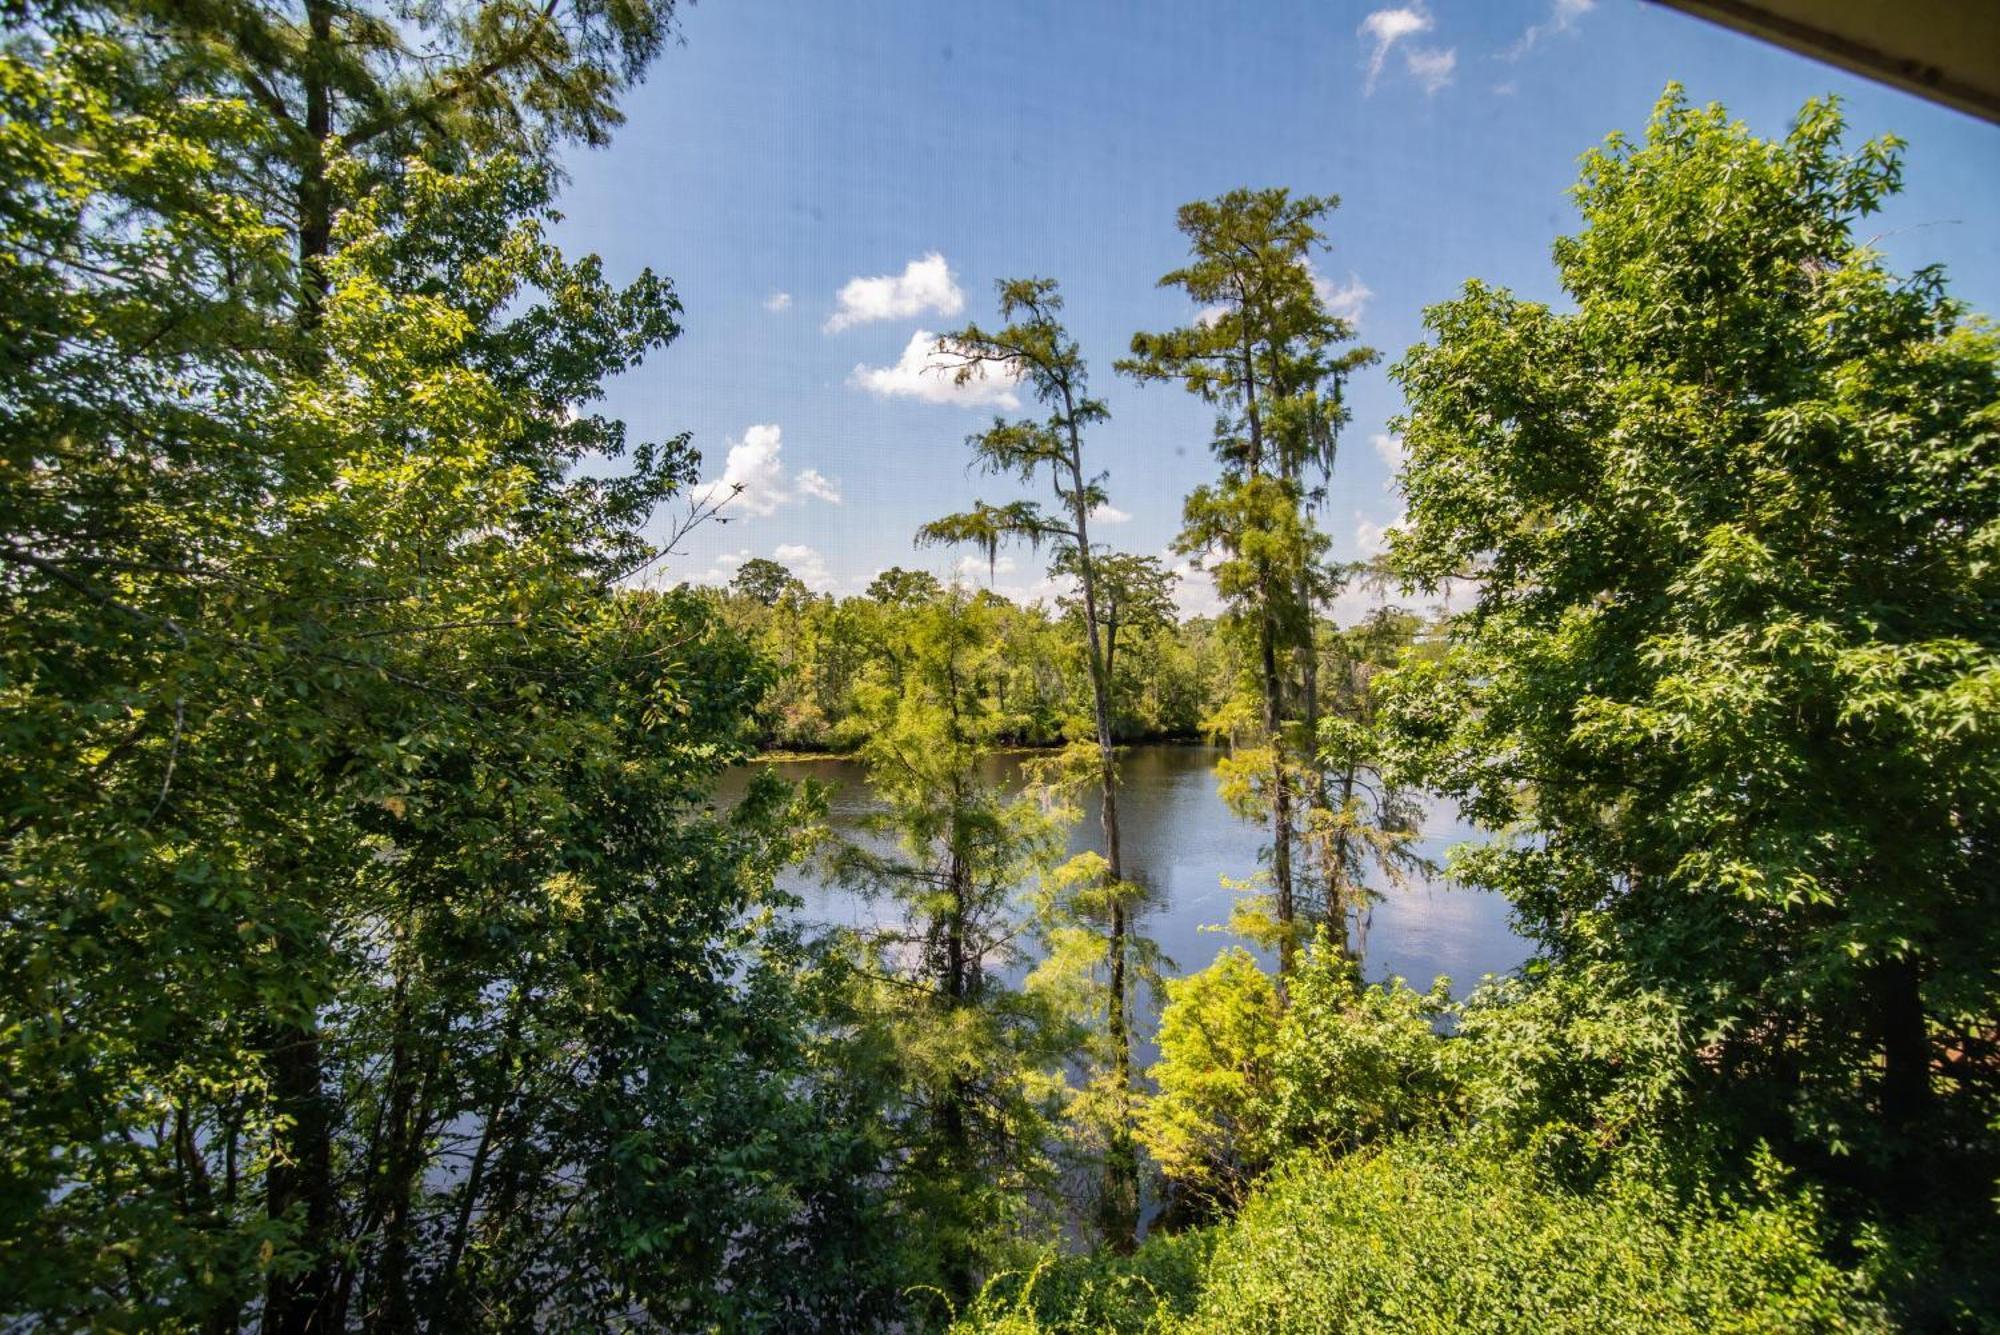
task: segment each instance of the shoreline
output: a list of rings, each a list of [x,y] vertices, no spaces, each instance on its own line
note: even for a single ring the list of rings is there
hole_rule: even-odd
[[[821,750],[795,750],[774,748],[758,751],[741,763],[787,763],[843,760],[858,761],[860,756],[859,748],[845,751]],[[1138,746],[1182,746],[1227,749],[1227,741],[1213,741],[1196,735],[1170,735],[1126,740],[1115,743],[1114,750],[1119,751]],[[1067,743],[1053,742],[1040,744],[1021,744],[992,747],[991,753],[1001,755],[1024,755],[1054,752],[1062,749]]]

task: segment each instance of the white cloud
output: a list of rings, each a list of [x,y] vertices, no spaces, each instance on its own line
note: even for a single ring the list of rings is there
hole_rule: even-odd
[[[1411,48],[1405,54],[1407,68],[1423,89],[1426,95],[1433,95],[1453,81],[1456,63],[1456,48],[1441,49]]]
[[[823,593],[831,590],[835,582],[823,556],[815,549],[803,544],[780,544],[773,550],[772,559],[784,566],[809,589],[816,593]]]
[[[1351,271],[1345,284],[1337,285],[1325,276],[1308,260],[1306,265],[1316,294],[1331,314],[1353,323],[1359,322],[1367,304],[1374,294],[1358,276]]]
[[[1218,615],[1223,609],[1223,603],[1208,572],[1195,564],[1184,561],[1170,566],[1171,573],[1175,576],[1174,598],[1179,614],[1184,617]]]
[[[983,554],[964,554],[954,559],[942,575],[948,584],[972,588],[985,588],[1022,606],[1049,605],[1062,598],[1075,596],[1076,586],[1074,579],[1053,576],[1037,565],[1023,572],[1014,557],[1004,554],[999,555],[990,570]]]
[[[1020,404],[1013,391],[1020,377],[988,366],[977,367],[975,375],[963,384],[956,383],[956,370],[948,341],[920,328],[914,332],[895,365],[876,368],[857,363],[849,382],[879,397],[909,397],[932,403],[975,406],[992,404],[1011,409]]]
[[[809,468],[799,471],[794,480],[798,493],[802,496],[809,497],[837,505],[842,504],[842,497],[836,484],[814,469]]]
[[[953,560],[949,569],[947,582],[985,584],[996,578],[1016,573],[1018,566],[1016,558],[1006,554],[996,554],[990,565],[984,554],[961,554]]]
[[[822,555],[812,548],[801,544],[780,544],[771,553],[770,558],[783,565],[813,592],[828,592],[835,582]],[[746,548],[733,552],[724,552],[714,557],[708,569],[692,576],[689,582],[700,585],[727,586],[732,582],[742,566],[755,555],[751,549]]]
[[[1218,303],[1200,307],[1194,318],[1195,325],[1205,328],[1211,327],[1234,309],[1232,305],[1227,303]]]
[[[1401,470],[1405,456],[1403,443],[1400,437],[1385,433],[1378,433],[1371,436],[1370,443],[1376,453],[1392,472]]]
[[[835,333],[858,324],[888,319],[908,318],[928,313],[954,317],[964,309],[965,301],[942,254],[933,250],[918,260],[910,261],[901,274],[851,278],[837,293],[837,309],[824,326],[826,332]]]
[[[1372,95],[1392,50],[1406,39],[1432,30],[1436,23],[1420,3],[1368,13],[1358,31],[1374,43],[1367,62],[1364,96]],[[1452,81],[1456,64],[1456,48],[1421,48],[1405,45],[1403,49],[1406,69],[1428,95],[1433,95]]]
[[[1090,520],[1109,525],[1122,524],[1131,521],[1131,514],[1107,503],[1100,503],[1091,509],[1088,516]]]
[[[1516,41],[1498,55],[1505,60],[1516,60],[1523,56],[1545,38],[1571,30],[1580,19],[1594,8],[1596,0],[1554,0],[1548,19],[1526,29]]]
[[[1385,525],[1363,518],[1358,518],[1355,536],[1357,550],[1364,559],[1374,558],[1387,550],[1387,531],[1397,520]]]
[[[1368,61],[1364,95],[1371,95],[1391,48],[1404,38],[1430,30],[1434,26],[1431,17],[1419,6],[1378,10],[1368,13],[1358,31],[1372,40],[1375,44]]]
[[[837,485],[812,469],[802,470],[796,477],[788,480],[782,460],[782,430],[777,424],[755,424],[747,428],[740,440],[731,441],[721,478],[696,486],[691,499],[700,506],[722,505],[725,517],[764,517],[773,513],[781,506],[809,497],[837,504],[841,503]]]
[[[792,296],[787,292],[775,292],[762,303],[765,310],[772,313],[780,313],[789,309],[792,304]]]
[[[731,581],[742,564],[751,558],[752,552],[747,548],[732,553],[728,552],[717,555],[713,560],[709,569],[691,577],[689,582],[701,585],[725,586]]]
[[[1497,96],[1514,96],[1518,91],[1518,85],[1513,79],[1493,85],[1492,92]]]

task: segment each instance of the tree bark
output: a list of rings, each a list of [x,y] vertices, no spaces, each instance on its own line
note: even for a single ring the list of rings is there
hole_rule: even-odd
[[[275,1026],[269,1056],[276,1107],[282,1121],[267,1179],[267,1211],[274,1220],[299,1210],[303,1224],[296,1243],[309,1259],[303,1272],[274,1274],[268,1283],[262,1329],[265,1335],[324,1335],[335,1328],[333,1307],[338,1285],[338,1269],[333,1256],[335,1205],[331,1158],[331,1119],[323,1084],[319,1033],[312,1024]]]
[[[1265,699],[1265,725],[1271,756],[1271,800],[1273,839],[1272,866],[1276,915],[1280,926],[1278,991],[1282,1001],[1286,995],[1286,981],[1295,965],[1295,899],[1291,854],[1292,812],[1283,735],[1283,686],[1278,667],[1276,617],[1270,606],[1269,578],[1260,573],[1259,592],[1265,606],[1258,637]]]
[[[325,262],[331,249],[332,197],[326,171],[325,144],[333,129],[332,95],[326,69],[333,56],[333,7],[329,0],[307,0],[305,8],[309,36],[301,74],[305,103],[304,128],[306,140],[297,189],[298,227],[297,245],[299,296],[298,322],[301,329],[309,332],[320,323],[328,290]]]
[[[1072,511],[1076,532],[1099,758],[1100,809],[1112,895],[1107,946],[1108,980],[1107,1012],[1117,1104],[1106,1157],[1102,1220],[1108,1243],[1121,1252],[1136,1248],[1138,1223],[1138,1158],[1131,1130],[1131,1047],[1128,1017],[1127,934],[1121,842],[1116,795],[1116,757],[1111,725],[1111,683],[1108,637],[1099,624],[1095,569],[1090,547],[1080,440],[1073,424],[1074,399],[1065,384],[1065,409],[1073,421],[1069,432]]]

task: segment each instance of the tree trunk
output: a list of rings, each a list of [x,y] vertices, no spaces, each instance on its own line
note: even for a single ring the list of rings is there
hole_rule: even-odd
[[[1112,898],[1107,944],[1108,980],[1107,1012],[1117,1103],[1106,1156],[1102,1223],[1107,1240],[1116,1251],[1136,1249],[1138,1224],[1138,1157],[1130,1126],[1131,1048],[1128,1018],[1127,934],[1121,842],[1116,795],[1116,757],[1111,725],[1111,666],[1108,636],[1099,623],[1095,570],[1090,548],[1080,441],[1072,427],[1070,435],[1071,494],[1076,532],[1099,758],[1101,813]],[[1074,406],[1066,387],[1065,406],[1073,415]]]
[[[1313,606],[1306,574],[1301,571],[1296,582],[1296,594],[1305,622],[1306,643],[1301,647],[1300,658],[1301,703],[1311,779],[1308,800],[1315,809],[1330,810],[1325,770],[1318,757],[1319,703],[1317,693],[1317,643]]]
[[[1271,755],[1271,796],[1273,843],[1272,866],[1276,912],[1280,928],[1278,989],[1281,1000],[1285,997],[1286,981],[1294,968],[1296,949],[1294,937],[1295,905],[1291,854],[1292,812],[1283,735],[1282,680],[1278,670],[1276,617],[1269,604],[1269,576],[1260,574],[1259,593],[1265,607],[1258,634],[1265,700],[1265,724]]]
[[[1347,899],[1346,862],[1351,836],[1344,824],[1335,837],[1330,850],[1327,877],[1328,894],[1327,919],[1330,937],[1343,956],[1359,964],[1359,950],[1351,947],[1346,916]],[[1356,772],[1350,765],[1343,771],[1340,810],[1344,814],[1353,798]]]
[[[324,1335],[335,1328],[333,1308],[339,1277],[333,1254],[335,1207],[331,1160],[331,1120],[323,1084],[319,1035],[315,1026],[275,1025],[269,1052],[274,1099],[281,1123],[267,1180],[267,1210],[273,1220],[298,1210],[303,1222],[295,1243],[308,1257],[304,1271],[273,1275],[268,1285],[262,1328],[264,1335]]]
[[[331,247],[332,197],[326,171],[325,144],[333,129],[333,108],[327,68],[332,59],[334,7],[329,0],[305,0],[308,39],[300,73],[304,99],[304,145],[297,187],[298,230],[297,241],[299,300],[297,319],[301,330],[310,331],[319,325],[328,289],[325,262]]]
[[[946,873],[954,896],[946,930],[943,988],[948,1008],[955,1009],[968,1003],[970,988],[966,934],[967,894],[965,865],[954,848]],[[955,1074],[947,1081],[938,1112],[939,1129],[950,1173],[956,1181],[966,1181],[973,1168],[971,1139],[966,1114],[973,1094],[967,1079]],[[944,1257],[944,1285],[955,1307],[962,1309],[974,1296],[976,1258],[970,1245],[953,1243]]]

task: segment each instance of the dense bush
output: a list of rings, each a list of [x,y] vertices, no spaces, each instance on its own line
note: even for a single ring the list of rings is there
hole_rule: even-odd
[[[1098,1335],[1166,1330],[1190,1313],[1201,1286],[1201,1277],[1222,1233],[1211,1229],[1178,1234],[1155,1234],[1130,1256],[1101,1251],[1082,1256],[1047,1256],[1031,1267],[995,1275],[953,1329],[1004,1335],[1039,1335],[1040,1331]]]
[[[1371,1145],[1396,1134],[1452,1126],[1462,1121],[1465,1070],[1478,1069],[1504,1080],[1514,1076],[1499,1059],[1479,1062],[1465,1047],[1440,1035],[1439,1027],[1457,1014],[1443,979],[1423,994],[1394,979],[1381,985],[1362,986],[1353,961],[1324,937],[1302,956],[1282,1005],[1274,982],[1244,949],[1225,950],[1207,970],[1168,982],[1159,1035],[1161,1059],[1149,1073],[1159,1088],[1141,1113],[1140,1136],[1182,1204],[1198,1215],[1239,1205],[1257,1176],[1293,1150],[1348,1151]]]
[[[1441,1037],[1438,1023],[1454,1013],[1446,979],[1438,979],[1428,993],[1417,993],[1397,977],[1382,985],[1362,986],[1354,962],[1330,948],[1324,936],[1290,980],[1290,1005],[1280,1025],[1274,1053],[1268,1122],[1274,1153],[1295,1147],[1342,1151],[1357,1149],[1400,1133],[1444,1126],[1457,1120],[1462,1098],[1459,1051],[1464,1046]]]
[[[1306,1158],[1275,1174],[1221,1241],[1186,1331],[1569,1331],[1588,1332],[1886,1330],[1884,1317],[1858,1295],[1855,1280],[1823,1259],[1813,1202],[1767,1191],[1743,1202],[1677,1201],[1633,1181],[1614,1181],[1587,1195],[1552,1188],[1527,1162],[1474,1155],[1422,1142],[1405,1142],[1388,1151],[1334,1162]]]
[[[1152,1241],[1131,1259],[1068,1261],[1047,1266],[1013,1289],[996,1283],[959,1325],[961,1330],[1017,1333],[1098,1330],[1248,1335],[1253,1332],[1704,1332],[1879,1331],[1891,1328],[1885,1313],[1864,1294],[1859,1278],[1825,1260],[1815,1200],[1765,1184],[1733,1200],[1698,1191],[1679,1198],[1631,1177],[1616,1177],[1583,1194],[1556,1187],[1526,1159],[1495,1157],[1412,1137],[1379,1152],[1333,1160],[1302,1155],[1269,1176],[1233,1224],[1208,1234]]]

